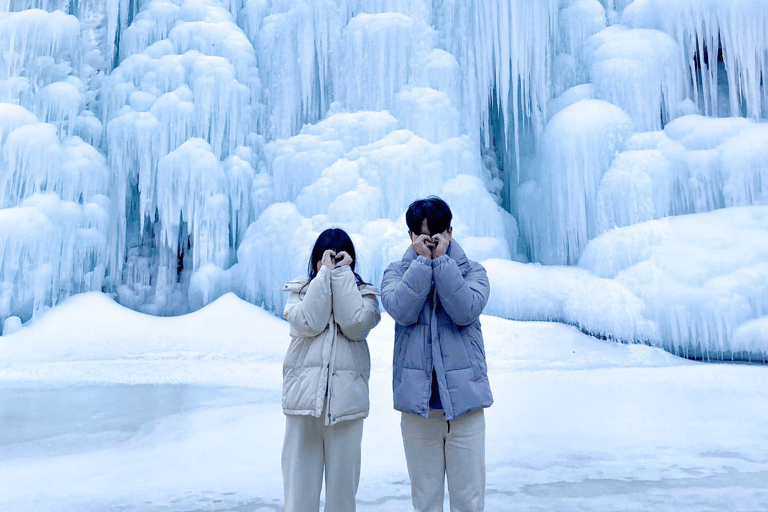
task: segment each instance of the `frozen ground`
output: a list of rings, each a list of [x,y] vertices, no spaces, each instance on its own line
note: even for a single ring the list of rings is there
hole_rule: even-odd
[[[0,510],[6,512],[165,511],[282,511],[282,490],[279,463],[283,424],[280,402],[281,359],[288,340],[288,324],[229,294],[192,315],[172,318],[150,317],[125,309],[100,294],[77,295],[41,318],[36,325],[0,339]],[[487,412],[488,511],[768,511],[768,367],[759,365],[704,364],[683,360],[654,348],[601,342],[560,324],[514,322],[488,316],[483,318],[491,382],[496,402]],[[387,315],[369,337],[373,368],[371,383],[372,412],[365,425],[363,470],[358,502],[360,512],[408,511],[409,489],[399,433],[398,414],[391,409],[390,375],[393,322]]]

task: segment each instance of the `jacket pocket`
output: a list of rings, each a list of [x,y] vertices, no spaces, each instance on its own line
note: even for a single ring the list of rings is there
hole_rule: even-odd
[[[402,377],[402,373],[405,362],[407,347],[413,327],[404,328],[397,326],[395,334],[395,338],[393,358],[393,378],[398,381],[400,381]]]
[[[463,333],[468,344],[468,349],[472,362],[472,366],[475,371],[475,378],[478,379],[487,373],[486,366],[485,352],[480,327],[477,322],[474,322],[465,328]]]

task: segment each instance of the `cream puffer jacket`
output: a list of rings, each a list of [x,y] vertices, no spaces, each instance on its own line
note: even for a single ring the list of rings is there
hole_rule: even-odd
[[[286,284],[282,290],[290,292],[283,315],[290,325],[291,341],[283,364],[283,409],[285,414],[321,416],[327,390],[327,411],[324,424],[331,425],[340,421],[367,417],[369,410],[368,382],[370,375],[370,356],[366,340],[367,335],[380,319],[377,288],[369,285],[357,285],[356,279],[348,264],[331,270],[324,266],[306,287],[307,278],[297,279]]]

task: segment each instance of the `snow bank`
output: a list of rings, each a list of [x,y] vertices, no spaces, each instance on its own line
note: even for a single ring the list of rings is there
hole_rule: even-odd
[[[81,294],[68,299],[16,333],[0,338],[0,352],[4,361],[0,370],[5,378],[49,382],[90,382],[136,384],[177,383],[189,384],[270,387],[281,379],[280,366],[289,339],[287,323],[231,294],[227,294],[196,312],[175,317],[157,317],[143,314],[119,305],[106,294],[93,292]]]
[[[627,341],[649,342],[658,338],[656,324],[646,319],[645,312],[646,308],[642,301],[623,285],[611,279],[601,278],[582,268],[561,266],[544,266],[537,264],[526,264],[498,259],[482,261],[491,282],[491,295],[484,313],[510,319],[561,322],[576,326],[592,335]]]

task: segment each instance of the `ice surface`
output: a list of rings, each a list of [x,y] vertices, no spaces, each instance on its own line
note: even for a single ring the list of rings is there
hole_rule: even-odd
[[[280,453],[284,422],[280,404],[281,365],[289,338],[287,323],[229,294],[192,314],[162,319],[124,309],[100,293],[74,296],[18,333],[0,339],[0,421],[5,435],[0,438],[0,507],[5,511],[160,510],[279,510],[282,505]],[[539,322],[515,322],[484,315],[482,320],[495,403],[487,411],[487,506],[496,510],[658,510],[665,511],[762,510],[768,503],[765,481],[768,465],[765,409],[754,405],[766,401],[765,367],[754,365],[709,365],[685,361],[653,347],[598,341],[566,326]],[[363,512],[393,512],[409,506],[409,485],[398,424],[401,415],[392,409],[391,368],[394,323],[386,314],[368,338],[372,358],[371,413],[365,423],[361,479],[357,508]]]

